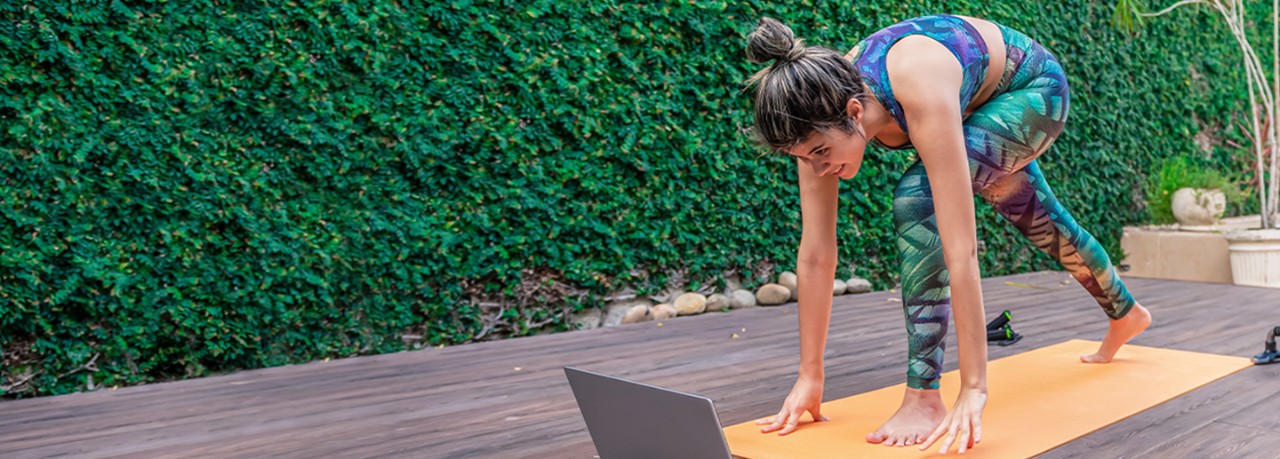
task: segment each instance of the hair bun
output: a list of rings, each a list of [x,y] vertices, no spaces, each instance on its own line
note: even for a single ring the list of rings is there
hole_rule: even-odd
[[[749,34],[748,38],[747,55],[750,60],[757,63],[767,63],[772,60],[787,61],[796,59],[803,55],[804,51],[803,41],[795,38],[791,28],[772,18],[762,17],[754,31]]]

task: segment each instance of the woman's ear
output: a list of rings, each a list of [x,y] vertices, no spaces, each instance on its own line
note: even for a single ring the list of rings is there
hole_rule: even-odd
[[[850,118],[849,122],[859,135],[866,137],[860,122],[863,118],[865,110],[864,106],[858,98],[850,98],[846,105],[846,113]]]
[[[864,107],[859,99],[855,98],[850,98],[847,103],[846,108],[846,113],[856,121],[862,119]]]

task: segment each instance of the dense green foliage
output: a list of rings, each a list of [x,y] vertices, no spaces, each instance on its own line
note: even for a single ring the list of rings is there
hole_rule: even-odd
[[[1068,130],[1042,162],[1062,200],[1117,258],[1120,225],[1143,221],[1142,189],[1146,173],[1162,155],[1199,153],[1216,165],[1248,167],[1218,140],[1205,154],[1191,139],[1198,134],[1241,142],[1237,120],[1244,98],[1237,51],[1215,16],[1193,10],[1155,21],[1132,40],[1110,26],[1110,2],[824,1],[751,2],[371,1],[167,1],[0,2],[0,384],[10,397],[64,393],[102,385],[126,385],[311,360],[565,329],[565,312],[600,305],[599,297],[628,285],[647,293],[678,279],[702,286],[729,271],[748,273],[747,285],[793,264],[800,230],[794,162],[762,153],[744,133],[751,121],[742,81],[759,68],[744,59],[745,37],[761,14],[780,18],[810,43],[846,50],[867,33],[910,16],[942,11],[986,17],[1023,30],[1057,53],[1074,88]],[[873,151],[856,179],[842,184],[841,275],[855,271],[883,288],[892,285],[896,261],[889,208],[893,186],[911,154]],[[980,203],[983,270],[986,276],[1056,267]]]

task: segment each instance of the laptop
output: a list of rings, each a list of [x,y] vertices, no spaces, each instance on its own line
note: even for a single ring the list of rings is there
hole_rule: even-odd
[[[710,399],[566,366],[565,372],[600,459],[732,459],[722,428]]]

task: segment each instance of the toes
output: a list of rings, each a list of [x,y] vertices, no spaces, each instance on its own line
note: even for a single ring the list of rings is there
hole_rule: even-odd
[[[867,434],[866,439],[867,442],[873,444],[879,444],[883,443],[886,439],[884,435],[879,432],[875,432]]]
[[[1110,360],[1098,354],[1092,354],[1088,355],[1084,355],[1080,356],[1080,360],[1084,363],[1109,363]]]
[[[916,434],[909,437],[907,441],[907,446],[912,446],[918,444],[923,443],[926,437],[924,435]]]

